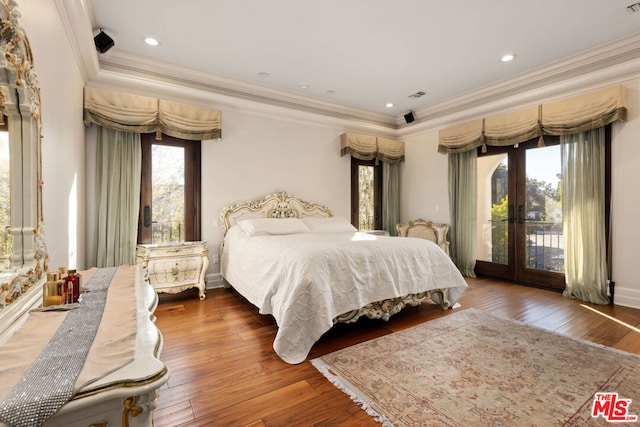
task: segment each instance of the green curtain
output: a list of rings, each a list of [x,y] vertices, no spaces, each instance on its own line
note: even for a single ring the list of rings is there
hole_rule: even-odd
[[[467,277],[475,277],[474,269],[476,258],[476,229],[477,207],[477,154],[476,149],[464,152],[448,154],[448,179],[449,187],[450,227],[450,255],[462,274]]]
[[[139,210],[141,169],[141,149],[140,134],[99,127],[97,133],[96,148],[95,187],[96,201],[96,228],[95,245],[90,256],[95,258],[97,267],[107,267],[134,264]]]
[[[391,236],[397,236],[396,226],[399,222],[399,163],[393,163],[383,162],[382,167],[383,189],[382,187],[383,197],[382,195],[383,203],[382,213],[383,219],[383,228],[388,231]]]
[[[570,135],[560,136],[562,159],[562,202],[566,288],[562,294],[565,296],[597,304],[608,304],[607,290],[608,288],[606,251],[607,245],[605,227],[605,128],[600,128],[592,131]]]

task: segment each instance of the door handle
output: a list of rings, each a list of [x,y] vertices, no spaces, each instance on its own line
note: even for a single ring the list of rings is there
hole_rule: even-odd
[[[143,216],[144,227],[150,227],[151,223],[151,213],[150,208],[148,205],[144,207]]]
[[[524,206],[522,205],[518,205],[518,216],[517,220],[519,224],[523,224],[524,222]]]

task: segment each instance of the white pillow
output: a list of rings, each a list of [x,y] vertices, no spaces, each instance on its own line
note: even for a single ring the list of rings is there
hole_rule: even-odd
[[[301,219],[308,227],[311,232],[320,233],[335,233],[356,232],[357,230],[346,218],[342,217],[319,218],[317,217],[308,217]]]
[[[282,235],[302,233],[308,233],[309,229],[299,218],[259,218],[257,219],[250,219],[239,221],[238,224],[249,236],[270,235]]]

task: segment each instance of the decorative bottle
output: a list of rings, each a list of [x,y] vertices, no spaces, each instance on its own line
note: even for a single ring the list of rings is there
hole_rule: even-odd
[[[66,266],[60,266],[58,269],[60,281],[61,280],[64,282],[62,296],[62,304],[69,304],[73,303],[73,283],[68,280],[69,272]]]
[[[43,305],[44,307],[56,305],[60,305],[64,302],[63,298],[64,292],[64,281],[60,280],[59,272],[47,272],[47,281],[43,288]]]
[[[77,303],[79,299],[80,293],[80,276],[75,269],[68,269],[68,275],[64,278],[65,286],[69,286],[69,283],[71,283],[71,303]]]

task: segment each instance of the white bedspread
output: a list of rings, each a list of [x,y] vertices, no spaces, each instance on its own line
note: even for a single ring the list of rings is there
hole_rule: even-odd
[[[226,235],[221,259],[221,274],[235,289],[259,309],[261,314],[273,314],[279,329],[272,347],[284,361],[294,364],[304,361],[314,343],[332,327],[335,316],[363,307],[372,302],[440,288],[448,288],[448,298],[452,306],[466,289],[467,284],[449,257],[435,244],[425,239],[378,236],[361,233],[306,233],[283,235],[249,236],[238,226],[232,226]]]

